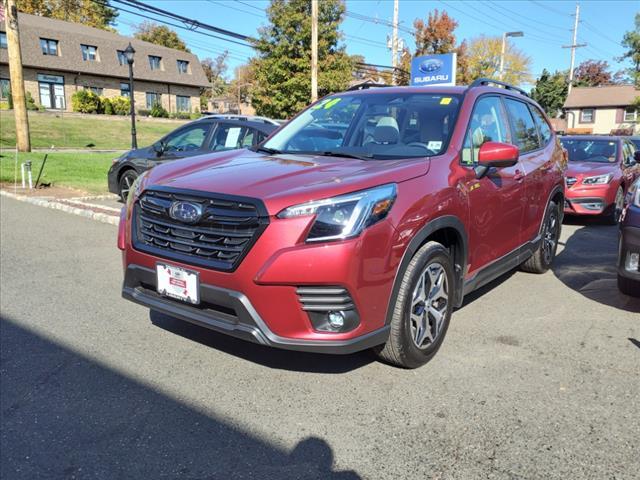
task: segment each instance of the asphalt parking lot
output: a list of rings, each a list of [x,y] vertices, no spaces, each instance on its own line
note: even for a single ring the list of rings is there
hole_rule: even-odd
[[[0,477],[8,479],[60,478],[317,479],[491,478],[504,479],[640,479],[640,302],[619,294],[615,284],[616,228],[578,221],[564,227],[562,245],[553,271],[537,276],[517,272],[506,275],[473,296],[455,315],[441,351],[427,366],[410,372],[379,363],[368,353],[337,357],[274,350],[238,341],[149,311],[120,299],[121,266],[115,227],[2,197],[0,214],[1,270],[0,390],[1,410]]]

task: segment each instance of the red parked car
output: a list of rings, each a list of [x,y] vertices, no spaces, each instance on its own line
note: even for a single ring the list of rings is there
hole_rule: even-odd
[[[130,195],[120,223],[118,246],[122,249],[125,274],[122,296],[153,309],[221,332],[262,344],[289,349],[331,353],[348,353],[372,347],[385,361],[411,369],[427,362],[441,346],[454,308],[461,306],[465,295],[515,267],[538,273],[548,270],[556,252],[562,222],[564,152],[540,107],[520,90],[485,79],[466,87],[412,87],[366,88],[324,97],[274,133],[261,146],[180,160],[156,167],[140,177]]]
[[[640,173],[640,154],[630,140],[622,137],[600,136],[580,136],[563,136],[560,141],[568,153],[569,164],[566,173],[565,203],[564,208],[565,214],[576,215],[603,215],[613,224],[618,223],[624,204],[625,193]]]

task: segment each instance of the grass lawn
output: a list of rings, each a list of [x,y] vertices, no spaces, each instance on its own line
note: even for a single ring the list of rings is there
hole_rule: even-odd
[[[62,147],[85,148],[108,149],[129,149],[131,144],[130,129],[130,117],[109,116],[103,119],[92,117],[80,118],[58,114],[29,112],[29,119],[32,147],[37,148]],[[148,121],[143,119],[136,122],[138,143],[141,147],[150,145],[166,134],[185,122],[178,121],[166,122]],[[6,111],[0,110],[0,147],[11,148],[15,147],[15,124],[13,111]]]
[[[110,153],[49,153],[40,182],[52,183],[52,186],[76,188],[93,194],[102,193],[108,193],[107,186],[107,172],[116,154]],[[0,182],[5,182],[13,184],[15,172],[15,153],[0,153]],[[34,185],[45,153],[22,153],[18,155],[17,176],[18,182],[20,182],[20,164],[28,160],[32,160],[32,174]]]

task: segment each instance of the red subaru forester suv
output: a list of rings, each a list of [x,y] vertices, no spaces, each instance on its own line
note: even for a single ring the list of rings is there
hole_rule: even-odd
[[[443,342],[453,309],[461,306],[465,295],[515,267],[540,274],[549,268],[556,252],[563,214],[565,154],[540,107],[518,88],[481,78],[468,87],[409,87],[363,88],[325,97],[296,116],[258,147],[189,158],[156,167],[139,178],[123,210],[118,239],[125,270],[122,296],[152,309],[224,333],[269,346],[326,353],[348,353],[372,347],[383,360],[410,369],[428,362]]]

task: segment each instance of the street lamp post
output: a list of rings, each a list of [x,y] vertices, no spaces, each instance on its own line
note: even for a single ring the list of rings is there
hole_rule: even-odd
[[[137,149],[137,138],[135,120],[134,88],[133,77],[133,67],[134,57],[135,51],[130,42],[127,47],[124,51],[128,65],[129,69],[129,87],[130,105],[131,127],[131,141],[132,149]]]
[[[506,41],[507,37],[523,37],[524,33],[521,31],[516,31],[514,32],[507,32],[503,33],[500,60],[499,76],[499,80],[503,81],[504,69],[504,61],[506,46]]]
[[[241,88],[247,86],[253,86],[253,83],[246,83],[242,84],[239,84],[237,87],[237,94],[238,110],[238,114],[241,115],[241,97],[240,92],[241,94]]]

